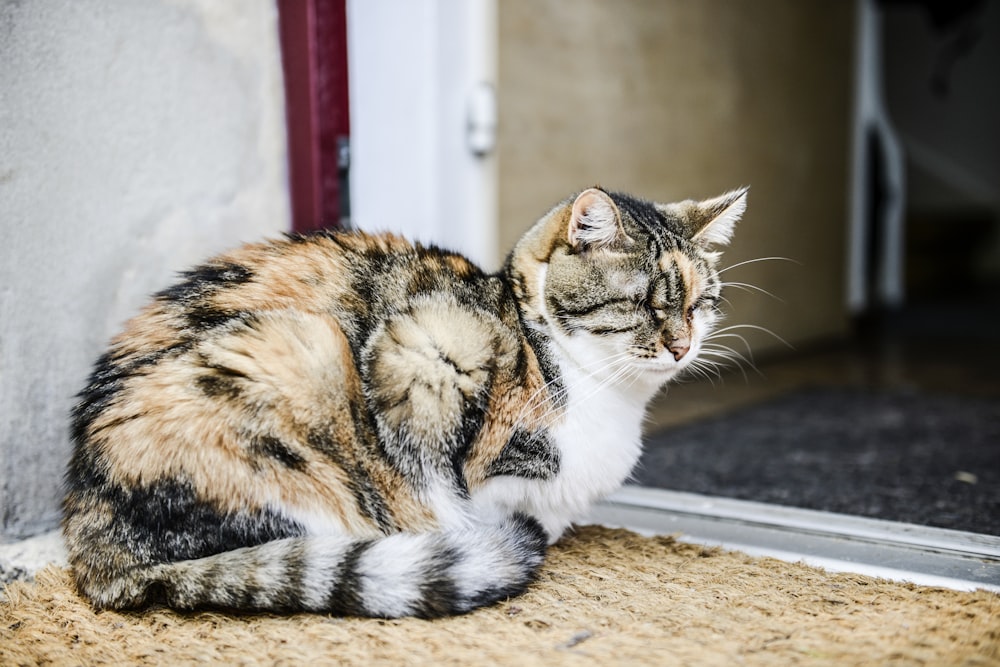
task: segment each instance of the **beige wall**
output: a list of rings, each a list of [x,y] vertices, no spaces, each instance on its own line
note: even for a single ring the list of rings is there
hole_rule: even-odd
[[[501,247],[509,248],[522,230],[557,200],[594,183],[659,200],[708,197],[739,185],[751,185],[750,208],[724,263],[774,255],[793,258],[802,264],[765,262],[730,271],[726,278],[753,283],[780,296],[785,302],[729,289],[734,311],[729,322],[762,324],[797,345],[844,334],[847,324],[844,291],[848,158],[853,60],[853,3],[788,0],[615,0],[503,0],[499,4],[499,194]],[[776,348],[772,338],[750,334],[757,353]]]

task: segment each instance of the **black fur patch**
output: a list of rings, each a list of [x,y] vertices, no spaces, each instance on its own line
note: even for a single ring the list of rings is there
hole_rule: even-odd
[[[517,524],[524,539],[520,544],[522,561],[526,568],[525,576],[522,580],[503,583],[497,586],[479,591],[477,594],[467,597],[462,603],[462,608],[455,611],[469,610],[521,595],[537,576],[537,570],[543,559],[547,548],[548,536],[538,521],[531,517],[522,514],[518,514],[511,518]]]
[[[307,565],[308,567],[306,554],[301,541],[288,551],[285,558],[284,579],[280,589],[275,592],[273,608],[278,611],[296,611],[302,609],[303,585],[305,581]]]
[[[118,399],[125,386],[125,381],[134,376],[140,374],[148,367],[156,364],[163,359],[179,355],[189,348],[189,344],[180,344],[164,349],[144,354],[125,356],[112,350],[102,355],[97,361],[86,386],[78,395],[79,401],[72,411],[71,420],[71,435],[76,442],[81,443],[87,440],[91,425],[96,418]]]
[[[596,301],[588,303],[583,303],[576,306],[572,306],[558,300],[554,297],[550,297],[547,302],[555,316],[582,317],[593,314],[599,310],[605,309],[610,307],[619,306],[630,309],[635,307],[634,301],[627,298],[611,298],[601,301]]]
[[[558,451],[553,445],[545,431],[528,432],[519,428],[513,434],[499,455],[487,468],[487,476],[507,475],[535,479],[548,479],[559,473],[560,459]]]
[[[182,480],[168,479],[146,486],[125,489],[115,484],[105,483],[82,493],[99,496],[116,509],[117,515],[109,528],[108,540],[135,555],[140,562],[152,564],[200,558],[239,548],[304,534],[304,529],[299,524],[270,511],[250,511],[224,515],[212,505],[197,498],[190,484]],[[92,471],[91,482],[103,476],[97,471]]]
[[[328,457],[346,472],[348,480],[348,487],[355,499],[361,512],[374,520],[381,530],[387,533],[396,529],[397,525],[382,495],[374,485],[368,472],[360,463],[347,460],[342,451],[329,433],[318,429],[309,433],[307,440],[309,446]],[[370,456],[379,456],[373,451]]]
[[[300,470],[305,467],[306,461],[302,456],[294,451],[279,439],[271,436],[259,436],[252,439],[249,448],[251,453],[277,461],[286,467],[293,470]]]
[[[195,382],[198,387],[206,396],[211,398],[226,397],[233,399],[239,398],[241,391],[238,381],[230,375],[217,373],[207,373],[198,377]]]
[[[155,295],[161,299],[173,301],[188,302],[202,298],[222,288],[235,286],[248,282],[253,279],[253,274],[247,267],[231,262],[220,262],[206,264],[182,273],[182,280]]]
[[[635,325],[631,326],[617,327],[599,326],[587,327],[587,330],[594,335],[603,336],[625,333],[629,333],[637,331],[639,329],[639,325]]]
[[[608,193],[622,214],[626,224],[630,222],[654,239],[658,248],[657,255],[667,250],[678,248],[678,239],[684,238],[686,234],[684,227],[679,221],[671,219],[658,210],[652,202],[623,193],[613,192]]]
[[[548,336],[532,327],[526,326],[521,322],[525,337],[534,352],[546,384],[549,388],[549,394],[559,407],[565,406],[566,394],[556,362],[552,358],[549,349],[550,340]]]
[[[249,319],[249,313],[217,308],[211,302],[211,297],[220,290],[235,287],[251,281],[254,276],[251,270],[244,266],[230,262],[212,262],[182,273],[182,280],[170,287],[156,294],[156,298],[165,301],[177,303],[184,307],[183,313],[190,327],[197,330],[205,330],[224,325],[235,319],[245,320]]]
[[[457,490],[463,497],[468,497],[468,488],[464,473],[464,466],[473,443],[481,431],[485,422],[488,394],[488,388],[479,395],[463,401],[462,414],[462,419],[454,436],[455,446],[450,453],[450,463]]]
[[[198,365],[204,368],[204,373],[194,381],[206,396],[213,398],[225,396],[234,399],[239,398],[242,393],[241,383],[250,379],[245,373],[227,366],[212,361],[204,355],[198,354]]]
[[[212,329],[236,322],[249,323],[253,320],[252,314],[242,311],[220,309],[201,304],[192,304],[184,313],[191,328],[198,330],[205,330]]]
[[[460,561],[460,553],[454,548],[442,547],[426,565],[425,571],[420,574],[421,581],[420,588],[420,600],[413,611],[414,615],[423,618],[434,618],[451,615],[465,611],[459,604],[461,598],[453,578],[449,574],[450,569]]]
[[[330,612],[341,615],[366,615],[361,594],[361,582],[358,570],[358,563],[366,551],[372,546],[373,542],[369,541],[361,541],[351,546],[344,555],[337,574],[334,578],[334,585],[327,598],[327,607]]]

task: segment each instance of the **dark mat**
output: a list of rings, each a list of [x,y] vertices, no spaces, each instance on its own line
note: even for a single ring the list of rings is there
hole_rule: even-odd
[[[826,388],[805,390],[755,406],[650,435],[634,481],[642,485],[989,534],[1000,535],[1000,401],[947,395]]]

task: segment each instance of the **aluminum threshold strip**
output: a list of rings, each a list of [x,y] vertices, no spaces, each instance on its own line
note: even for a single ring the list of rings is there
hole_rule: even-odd
[[[1000,593],[1000,537],[991,536],[775,505],[634,486],[626,486],[593,509],[589,517],[591,522],[609,526],[628,528],[644,534],[677,535],[683,541],[737,550],[756,556],[768,556],[791,562],[802,562],[838,572],[851,572],[899,581],[963,590],[986,589]]]

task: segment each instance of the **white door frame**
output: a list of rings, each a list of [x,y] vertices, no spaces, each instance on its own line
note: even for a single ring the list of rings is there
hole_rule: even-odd
[[[347,6],[352,140],[351,179],[352,223],[366,231],[395,231],[415,240],[457,250],[491,269],[497,261],[497,201],[495,141],[495,97],[497,50],[496,0],[348,0]],[[478,154],[470,145],[470,120],[477,124]]]

